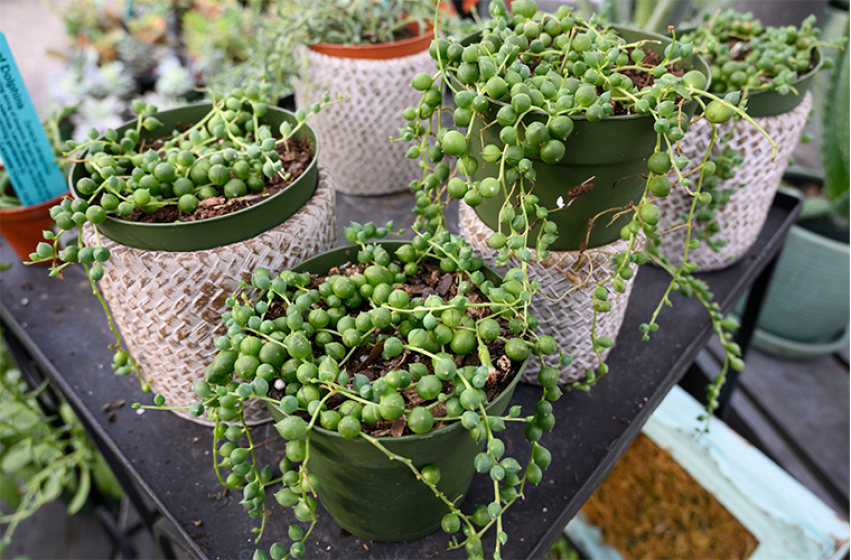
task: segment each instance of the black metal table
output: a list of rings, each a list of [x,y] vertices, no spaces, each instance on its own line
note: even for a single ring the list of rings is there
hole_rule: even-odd
[[[16,264],[0,276],[0,312],[5,335],[17,359],[31,376],[46,376],[68,400],[120,478],[147,526],[151,528],[167,556],[251,559],[255,546],[250,529],[256,525],[238,502],[242,497],[222,490],[212,469],[211,430],[164,412],[131,410],[133,402],[152,403],[152,395],[143,393],[135,379],[113,376],[106,320],[79,266],[67,272],[63,281],[48,278],[46,269]],[[515,504],[505,516],[509,540],[503,551],[503,558],[542,558],[567,522],[577,513],[639,432],[647,418],[686,371],[711,334],[709,318],[698,301],[673,295],[674,308],[665,308],[658,321],[660,328],[647,343],[641,341],[638,325],[647,321],[669,282],[664,271],[644,266],[638,275],[618,342],[607,360],[612,371],[589,393],[567,393],[553,405],[559,422],[540,442],[552,451],[553,461],[539,486],[526,485],[525,499]],[[749,286],[754,286],[743,326],[751,327],[773,264],[798,210],[797,199],[778,194],[759,239],[741,262],[723,271],[703,275],[724,310],[728,312]],[[320,522],[308,541],[308,558],[466,558],[464,550],[447,551],[448,536],[440,532],[410,543],[371,543],[342,532],[320,506]],[[411,195],[371,198],[338,197],[339,230],[351,219],[367,221],[373,216],[397,217],[397,227],[410,220]],[[266,550],[277,540],[286,541],[286,526],[295,520],[269,496],[271,514],[260,547]],[[283,457],[283,445],[270,423],[254,428],[254,442],[263,442],[260,454],[266,459]],[[503,432],[507,454],[525,462],[529,453],[520,425]],[[476,476],[466,503],[487,503],[493,489],[489,480]],[[512,402],[529,411],[540,396],[540,388],[521,384]],[[15,260],[6,246],[0,252],[0,263]],[[124,400],[126,405],[109,411],[107,404]],[[744,327],[739,339],[746,344],[750,333]],[[485,549],[492,549],[492,536]]]

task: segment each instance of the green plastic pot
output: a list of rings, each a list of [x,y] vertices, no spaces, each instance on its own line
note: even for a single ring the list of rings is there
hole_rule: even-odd
[[[747,113],[752,117],[765,117],[778,115],[792,110],[800,104],[809,90],[815,77],[821,69],[823,64],[823,54],[819,47],[815,47],[812,52],[811,63],[812,68],[806,73],[798,77],[790,86],[795,89],[784,95],[776,91],[757,91],[749,93]],[[677,30],[678,37],[683,37],[699,28],[691,27]],[[710,99],[704,97],[704,103],[710,103]],[[699,114],[703,109],[698,109]]]
[[[133,222],[111,216],[98,226],[99,232],[116,242],[135,248],[158,251],[179,252],[199,251],[232,244],[252,238],[281,224],[298,211],[314,195],[318,182],[319,142],[313,129],[306,124],[293,135],[297,139],[307,139],[312,149],[312,159],[307,170],[285,189],[256,204],[229,214],[201,220],[182,223],[162,223],[158,224]],[[165,126],[154,132],[142,131],[141,137],[148,140],[164,137],[174,130],[196,123],[209,113],[212,105],[208,103],[197,103],[162,112],[155,115]],[[270,106],[260,124],[269,124],[274,132],[285,120],[294,126],[298,123],[294,114],[279,108]],[[81,197],[74,189],[77,181],[88,174],[83,164],[74,164],[70,170],[69,185],[74,197]],[[117,128],[120,137],[126,129],[137,125],[134,119]]]
[[[849,317],[849,244],[819,234],[795,224],[789,231],[770,284],[759,318],[758,327],[764,336],[755,336],[754,345],[769,352],[790,357],[806,358],[830,354],[844,345],[847,340]],[[784,346],[783,340],[790,342]]]
[[[574,124],[573,133],[565,143],[566,151],[561,161],[553,165],[545,164],[537,157],[531,157],[536,171],[534,194],[539,197],[541,206],[555,211],[559,197],[567,204],[569,190],[591,179],[593,190],[575,199],[570,205],[550,214],[548,219],[558,224],[559,238],[550,246],[550,251],[578,251],[587,239],[587,248],[599,247],[619,239],[620,229],[631,221],[631,213],[626,213],[612,221],[618,210],[639,202],[645,190],[648,157],[654,152],[657,137],[652,116],[635,114],[607,117],[596,123],[590,123],[583,117],[572,117]],[[472,179],[477,180],[500,175],[497,164],[484,162],[481,156],[483,136],[485,146],[492,143],[501,149],[504,145],[499,138],[499,126],[491,126],[484,131],[481,119],[473,118],[469,154],[479,160],[480,166]],[[491,229],[498,230],[498,217],[505,199],[501,193],[475,207],[476,214]],[[618,26],[612,26],[629,43],[647,38],[659,42],[646,45],[661,55],[671,39],[660,35]],[[702,72],[710,80],[709,66],[699,57],[692,54],[687,60],[687,67]],[[504,103],[492,100],[485,120],[489,123],[495,120],[497,111]],[[542,112],[532,112],[523,119],[526,124],[536,120],[546,122],[548,115]],[[691,117],[697,107],[697,101],[690,101],[683,105],[683,111]],[[538,235],[539,225],[528,238],[533,248]],[[589,221],[597,217],[589,234]],[[465,38],[466,43],[472,42],[476,36]]]
[[[812,59],[812,69],[792,83],[791,87],[795,90],[783,95],[776,91],[762,91],[749,93],[747,113],[752,117],[765,117],[778,115],[795,109],[803,100],[812,83],[815,76],[821,69],[823,61],[821,50],[817,47],[813,50]]]
[[[849,282],[851,253],[849,249],[848,232],[832,227],[829,223],[813,220],[801,220],[789,230],[780,254],[762,306],[752,341],[753,346],[767,353],[792,359],[813,359],[830,355],[846,345],[849,337],[849,301],[851,297]],[[785,173],[784,179],[794,184],[822,184],[822,177],[799,169]],[[742,315],[746,296],[737,305],[735,313]]]
[[[361,438],[349,440],[332,431],[314,425],[310,434],[310,455],[308,469],[321,479],[317,492],[324,507],[339,526],[350,533],[367,540],[386,542],[410,541],[434,532],[449,509],[423,482],[417,480],[411,470],[403,463],[391,460],[369,442]],[[383,446],[393,453],[410,459],[418,469],[428,465],[436,465],[442,474],[437,488],[458,505],[463,501],[474,474],[474,458],[482,449],[484,444],[477,444],[463,426],[457,422],[424,434],[380,439]],[[332,268],[356,258],[358,246],[349,246],[326,252],[303,262],[292,269],[323,275]],[[526,366],[524,362],[510,385],[486,407],[487,415],[498,416],[505,411]],[[383,242],[382,246],[393,253],[405,242]],[[285,416],[275,406],[267,405],[276,422]],[[488,279],[497,282],[503,281],[493,270],[484,270]]]

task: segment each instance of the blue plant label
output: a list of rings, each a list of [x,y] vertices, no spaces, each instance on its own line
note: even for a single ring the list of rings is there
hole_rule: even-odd
[[[67,191],[66,182],[62,172],[55,162],[55,155],[36,112],[33,104],[13,57],[5,35],[0,31],[0,156],[8,173],[17,196],[25,207],[57,197]]]

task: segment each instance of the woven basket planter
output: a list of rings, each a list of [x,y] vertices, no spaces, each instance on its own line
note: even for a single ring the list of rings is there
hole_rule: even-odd
[[[736,189],[728,203],[715,211],[715,221],[722,227],[717,235],[728,243],[717,252],[705,245],[689,252],[689,260],[697,263],[702,271],[718,270],[728,267],[743,257],[756,240],[764,224],[776,192],[794,149],[798,142],[812,106],[812,96],[809,92],[794,110],[774,116],[753,118],[778,145],[777,157],[772,162],[770,142],[748,121],[738,120],[728,143],[729,148],[741,151],[744,163],[734,170],[734,177],[720,183],[718,190]],[[654,201],[660,210],[660,229],[665,230],[683,223],[683,216],[688,213],[693,198],[676,185],[670,196]],[[703,160],[711,138],[711,127],[705,119],[693,124],[679,144],[684,155],[696,164]],[[680,228],[662,235],[661,253],[676,265],[681,265],[687,228]],[[732,122],[717,126],[719,137],[726,137],[730,132]],[[712,154],[720,154],[721,148],[715,145]],[[689,166],[683,172],[689,172],[695,166]],[[703,224],[696,224],[695,229],[703,228]]]
[[[544,364],[561,369],[559,383],[564,384],[584,379],[586,368],[594,369],[598,366],[597,358],[592,349],[591,334],[593,315],[592,298],[596,283],[609,277],[615,269],[607,257],[627,249],[626,241],[617,241],[582,253],[578,251],[551,252],[549,257],[540,262],[529,262],[529,280],[539,280],[543,290],[551,299],[547,299],[539,293],[531,302],[530,313],[540,319],[540,334],[548,334],[554,337],[560,349],[574,358],[569,366],[560,366],[558,355],[545,356]],[[502,274],[507,270],[495,265],[496,251],[487,245],[487,239],[493,232],[476,214],[472,208],[461,202],[459,213],[459,227],[461,234],[486,264]],[[596,336],[608,336],[615,342],[621,327],[638,267],[632,264],[634,275],[627,283],[624,293],[610,292],[611,311],[598,313]],[[537,377],[541,365],[534,355],[522,378],[526,382],[539,385]],[[507,267],[519,267],[521,263],[512,258]],[[612,348],[607,348],[602,354],[604,359]]]
[[[143,377],[149,381],[155,394],[164,394],[170,407],[187,405],[197,400],[193,390],[193,382],[204,378],[204,370],[215,353],[214,339],[227,333],[220,316],[225,310],[225,301],[237,289],[239,280],[249,281],[252,272],[259,266],[274,271],[287,269],[317,253],[326,251],[337,245],[335,194],[330,175],[323,168],[316,191],[311,200],[281,225],[248,240],[212,249],[192,252],[165,252],[132,248],[101,237],[104,246],[110,250],[111,258],[99,286],[109,306],[116,324],[124,336],[129,350],[140,366]],[[264,406],[257,400],[245,412],[246,423],[255,425],[270,419]],[[183,411],[175,411],[179,416],[203,424],[212,424],[205,417],[196,418]],[[89,246],[95,243],[91,226],[84,229],[84,240]]]
[[[306,108],[321,100],[322,93],[329,92],[333,97],[340,93],[351,97],[346,102],[326,108],[311,117],[310,123],[319,136],[322,147],[320,163],[334,178],[338,192],[354,195],[380,195],[407,190],[411,181],[421,177],[422,171],[416,161],[404,157],[411,144],[407,142],[391,142],[390,137],[399,137],[399,129],[407,125],[401,116],[404,108],[417,106],[422,94],[409,86],[416,73],[434,71],[433,61],[426,50],[413,55],[384,59],[343,58],[324,54],[305,48],[308,66],[294,86],[297,107]],[[312,86],[306,99],[304,79]]]

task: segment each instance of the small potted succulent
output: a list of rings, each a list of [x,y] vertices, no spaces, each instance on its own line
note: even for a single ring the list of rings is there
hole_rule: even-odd
[[[163,108],[191,95],[194,85],[188,71],[180,65],[174,51],[175,38],[172,32],[172,2],[161,0],[139,0],[129,3],[106,0],[72,0],[53,4],[64,21],[68,46],[64,51],[57,53],[67,63],[51,89],[51,97],[62,105],[77,106],[69,121],[75,127],[71,137],[81,141],[91,127],[101,129],[119,126],[129,112],[130,101],[143,94],[148,102]]]
[[[254,84],[202,103],[162,112],[142,101],[132,104],[138,118],[117,129],[90,132],[88,142],[70,144],[74,164],[69,175],[74,200],[66,200],[49,211],[60,231],[77,230],[77,240],[62,249],[59,235],[50,234],[31,257],[33,262],[52,262],[51,275],[58,276],[73,263],[81,263],[105,309],[111,307],[110,326],[115,336],[114,370],[117,374],[140,373],[158,390],[186,403],[196,376],[194,357],[157,350],[181,341],[200,354],[211,348],[214,334],[204,314],[223,305],[227,295],[254,264],[292,264],[330,245],[334,237],[334,195],[327,177],[320,177],[317,161],[319,145],[303,110],[293,114],[258,101],[265,86]],[[165,334],[150,321],[156,320],[175,325]],[[231,258],[233,254],[252,255],[251,264]],[[133,334],[124,347],[118,330]],[[331,102],[328,98],[312,107],[312,114]]]
[[[456,123],[466,134],[441,123],[440,96],[432,88],[458,88],[447,65],[454,42],[435,39],[429,52],[439,67],[436,75],[418,74],[412,82],[422,97],[401,136],[416,141],[410,155],[422,155],[423,180],[413,186],[417,196],[415,238],[409,243],[368,242],[386,236],[393,227],[351,224],[344,237],[355,245],[325,253],[281,273],[260,269],[233,294],[222,317],[226,330],[194,391],[201,401],[182,408],[199,417],[205,414],[216,422],[213,438],[216,474],[225,486],[242,492],[244,506],[264,531],[272,486],[283,485],[273,495],[282,506],[291,507],[296,521],[288,529],[291,544],[274,543],[269,551],[255,551],[255,558],[301,557],[315,521],[317,495],[341,526],[368,539],[411,540],[439,527],[453,536],[449,547],[466,549],[471,558],[484,557],[486,532],[494,529],[493,555],[496,559],[508,537],[501,519],[506,508],[517,502],[526,483],[539,483],[552,458],[540,438],[556,424],[551,402],[561,397],[558,367],[542,366],[536,377],[543,389],[533,412],[513,407],[504,412],[514,384],[531,356],[557,356],[560,366],[571,363],[552,335],[538,333],[546,326],[529,307],[543,286],[532,276],[530,243],[542,259],[557,234],[546,209],[526,189],[536,165],[505,162],[507,150],[481,149],[502,164],[498,184],[510,174],[519,205],[504,204],[527,222],[505,232],[496,261],[503,265],[514,257],[518,263],[500,278],[462,237],[448,233],[445,212],[448,199],[494,196],[486,179],[474,180],[469,121],[456,111]],[[673,144],[686,123],[676,103],[706,95],[707,77],[699,72],[671,73],[663,66],[652,89],[654,105],[632,102],[633,90],[624,82],[616,100],[638,113],[651,113],[660,148],[650,154],[648,185],[639,200],[625,208],[633,217],[619,232],[628,248],[612,258],[616,269],[592,290],[595,313],[605,311],[609,291],[622,292],[634,266],[652,258],[640,249],[639,232],[656,237],[654,196],[664,196],[671,188],[670,172],[699,196],[703,172],[693,180],[679,175]],[[597,22],[539,13],[532,0],[515,0],[510,20],[505,5],[498,0],[490,8],[495,20],[483,33],[487,51],[476,50],[478,69],[491,52],[501,52],[503,71],[514,60],[529,62],[543,51],[516,59],[523,50],[514,29],[537,25],[538,36],[553,18],[572,40],[583,33],[593,53],[625,46]],[[641,329],[647,339],[658,327],[654,320],[674,288],[699,298],[728,353],[728,367],[743,367],[727,331],[736,324],[723,316],[704,283],[692,277],[690,262],[678,269],[668,266],[673,279],[658,309]],[[259,400],[270,406],[278,420],[276,427],[287,442],[279,473],[256,462],[254,438],[244,419],[246,407]],[[473,470],[488,474],[494,483],[493,501],[464,514],[458,509]],[[498,433],[511,421],[523,423],[532,449],[526,466],[507,454]],[[587,390],[610,369],[600,356],[613,342],[605,336],[593,337],[593,351],[600,361],[587,377],[564,388]],[[470,107],[485,115],[491,100],[455,89],[459,109]],[[719,97],[704,110],[716,121],[741,110]],[[377,500],[362,488],[386,476],[393,486]],[[691,53],[674,42],[663,55],[674,60]],[[545,237],[532,237],[532,215],[544,222]],[[171,409],[163,395],[155,395],[153,409]],[[467,457],[465,470],[445,453]],[[533,97],[518,87],[513,96]],[[510,122],[516,126],[529,106]],[[397,513],[398,499],[409,513]],[[640,66],[651,76],[654,66]],[[460,76],[472,88],[478,83]],[[412,520],[412,503],[419,514]]]
[[[103,2],[96,0],[72,0],[60,7],[71,51],[91,48],[96,52],[99,66],[118,61],[131,82],[131,86],[140,93],[152,88],[157,78],[156,67],[158,62],[169,55],[173,39],[170,35],[168,21],[171,15],[171,3],[158,0],[141,0],[128,5],[117,2]]]
[[[718,143],[712,141],[712,131],[707,122],[696,123],[691,133],[681,144],[684,155],[691,158],[706,151],[712,142],[711,158],[713,165],[726,169],[709,186],[713,195],[710,203],[699,205],[694,235],[706,245],[692,255],[702,270],[715,270],[731,265],[746,253],[760,232],[790,156],[800,137],[812,106],[812,95],[806,95],[816,73],[831,62],[828,58],[823,59],[819,47],[829,45],[819,40],[814,15],[807,18],[799,27],[765,27],[750,14],[741,14],[729,10],[705,16],[703,24],[683,35],[683,40],[692,43],[710,64],[712,75],[710,91],[718,95],[740,95],[740,105],[755,122],[751,124],[736,117],[721,129]],[[663,226],[675,228],[681,224],[690,202],[689,198],[671,197],[661,205]],[[661,241],[660,251],[666,257],[678,263],[678,246],[682,244],[683,233],[681,229]],[[773,154],[770,144],[761,136],[768,134],[779,147],[777,154]]]
[[[290,49],[301,64],[298,77],[293,84],[297,107],[307,107],[318,100],[322,91],[344,92],[352,97],[345,111],[333,110],[323,113],[313,123],[323,144],[330,172],[337,178],[335,184],[340,192],[358,195],[376,195],[404,191],[420,171],[413,163],[404,161],[405,145],[390,142],[389,138],[398,129],[401,110],[415,102],[416,93],[407,86],[416,73],[429,71],[433,66],[427,52],[432,39],[435,5],[432,0],[405,0],[400,2],[368,3],[351,0],[345,2],[294,0],[282,4],[279,11],[286,25],[278,31],[284,50]],[[383,165],[388,159],[399,163],[389,166]]]

